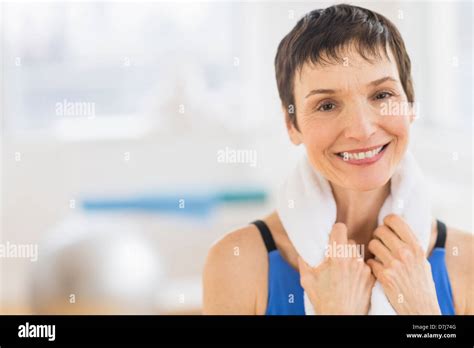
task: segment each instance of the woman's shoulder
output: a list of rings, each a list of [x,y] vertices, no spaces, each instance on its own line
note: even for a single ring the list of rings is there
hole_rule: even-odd
[[[203,274],[204,296],[204,314],[253,314],[261,312],[260,288],[266,286],[266,276],[268,268],[268,261],[265,246],[256,226],[252,224],[228,233],[212,245],[208,253]]]
[[[447,254],[451,257],[459,258],[460,261],[472,260],[474,248],[474,235],[471,233],[452,227],[447,226],[447,230],[446,247]],[[471,266],[472,269],[472,265],[468,265]]]
[[[446,264],[448,271],[454,296],[456,313],[467,314],[474,314],[474,287],[471,285],[474,284],[474,236],[470,233],[451,227],[447,227],[447,235],[445,248],[446,250]]]

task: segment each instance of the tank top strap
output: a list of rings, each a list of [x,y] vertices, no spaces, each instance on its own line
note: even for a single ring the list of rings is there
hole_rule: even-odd
[[[438,220],[437,221],[437,237],[434,248],[445,248],[445,244],[446,240],[447,230],[446,226],[442,221]]]
[[[265,244],[268,253],[277,249],[273,238],[270,230],[265,222],[261,220],[257,220],[253,222],[252,222],[258,229]]]

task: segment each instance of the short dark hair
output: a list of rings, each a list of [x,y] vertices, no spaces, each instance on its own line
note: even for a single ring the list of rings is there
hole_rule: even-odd
[[[306,61],[314,64],[337,63],[343,60],[341,56],[342,50],[348,45],[353,45],[359,54],[365,59],[369,61],[373,58],[379,58],[382,51],[388,59],[387,45],[391,49],[397,64],[400,80],[405,93],[409,102],[414,102],[414,93],[411,72],[411,63],[401,35],[393,23],[385,17],[373,11],[361,7],[344,4],[339,4],[323,9],[313,10],[298,21],[294,28],[283,38],[278,47],[275,59],[275,66],[277,85],[282,105],[288,110],[292,106],[292,112],[288,112],[289,117],[297,129],[296,116],[296,109],[294,99],[294,78],[297,71],[301,70]]]

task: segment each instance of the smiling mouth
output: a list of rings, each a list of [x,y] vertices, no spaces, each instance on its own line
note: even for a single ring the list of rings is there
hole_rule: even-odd
[[[371,159],[375,157],[384,151],[390,143],[390,142],[383,145],[365,150],[344,151],[342,152],[336,153],[336,155],[347,161],[357,161],[362,160]]]

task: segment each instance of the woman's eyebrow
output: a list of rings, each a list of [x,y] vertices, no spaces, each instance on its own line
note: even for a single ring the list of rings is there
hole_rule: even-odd
[[[373,81],[368,84],[368,85],[372,86],[376,86],[381,84],[386,81],[398,82],[398,80],[390,76],[386,76],[379,79]]]
[[[315,94],[333,94],[337,91],[336,90],[330,89],[315,89],[317,90],[312,90],[304,97],[307,98]]]
[[[398,80],[390,76],[386,76],[368,83],[369,86],[377,86],[387,81],[398,82]],[[314,89],[316,90],[312,90],[304,97],[307,98],[315,94],[332,94],[336,93],[337,90],[331,89]]]

